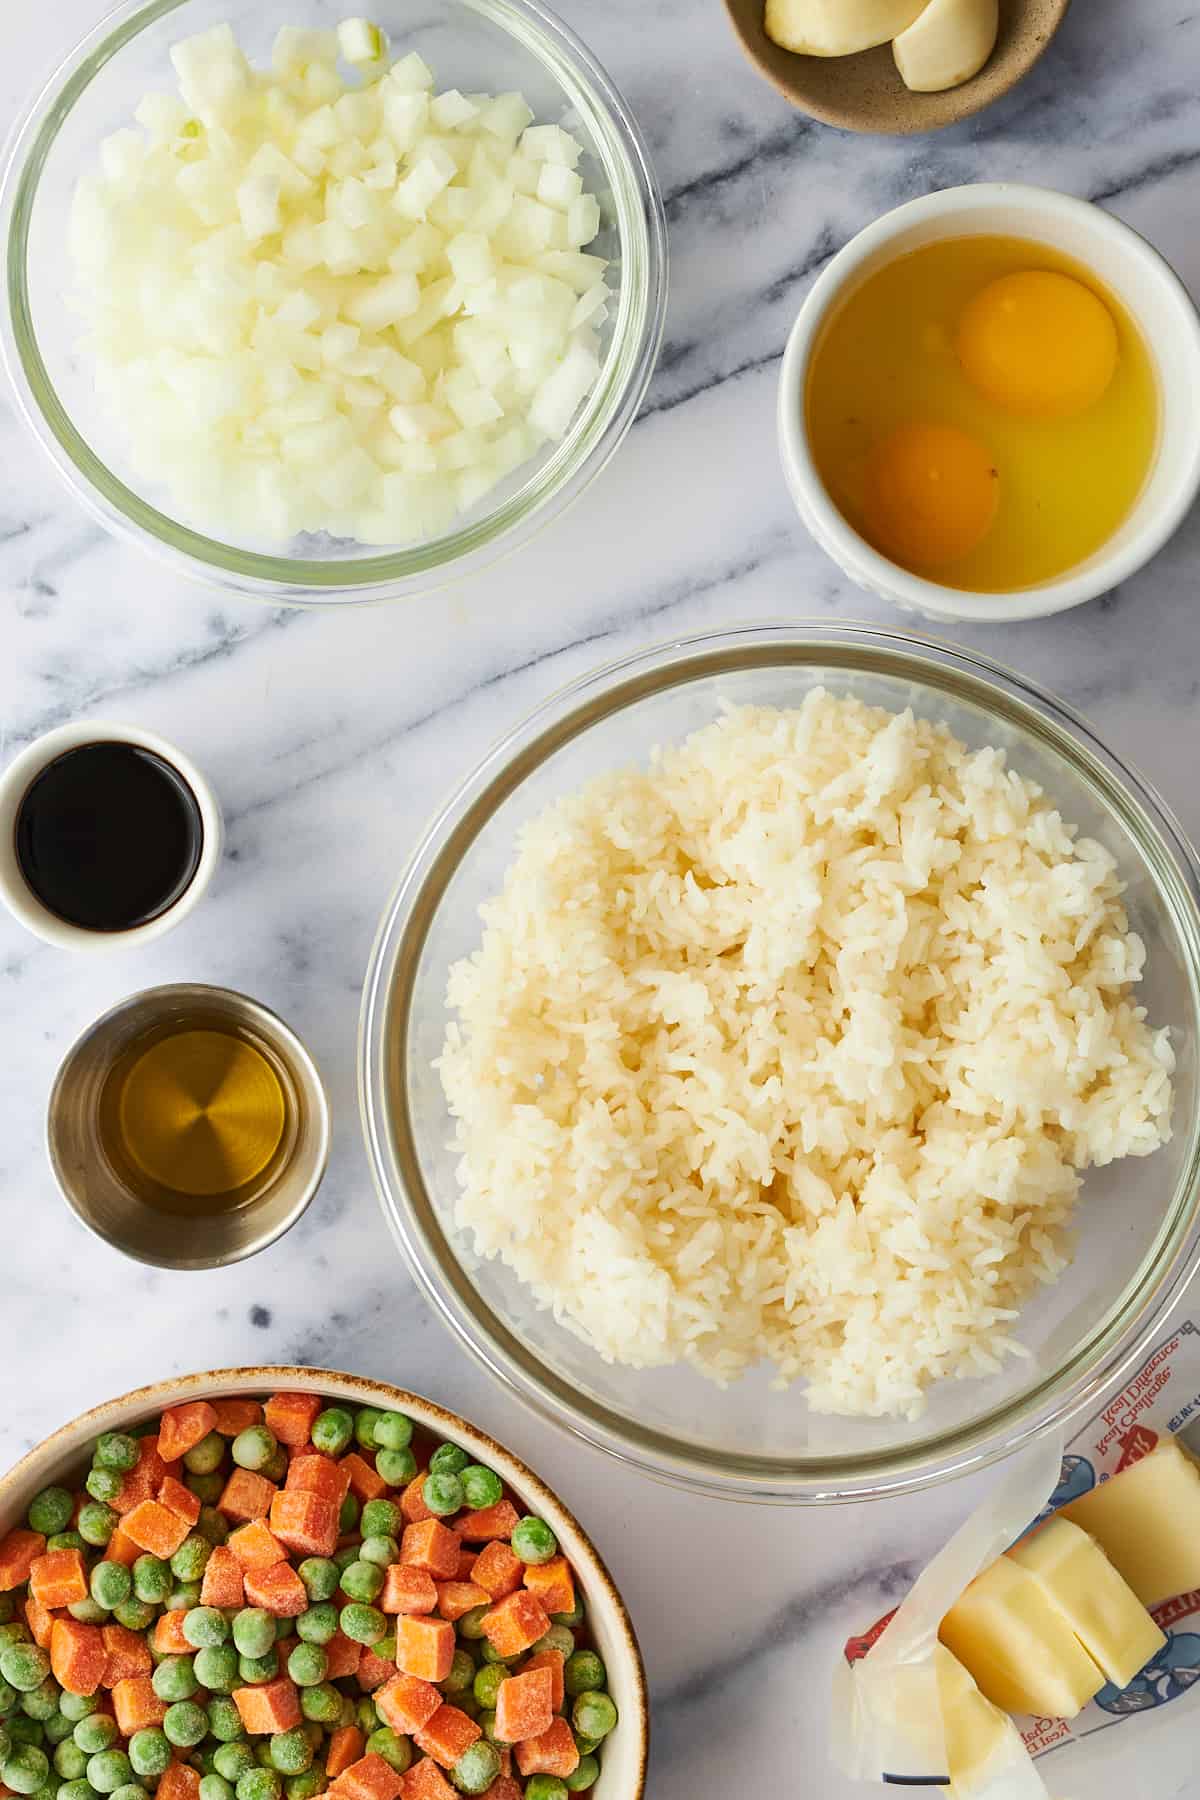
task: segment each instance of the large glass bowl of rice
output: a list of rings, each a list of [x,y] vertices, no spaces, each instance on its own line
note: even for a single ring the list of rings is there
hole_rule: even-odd
[[[658,1476],[723,1497],[812,1503],[901,1493],[975,1469],[1090,1408],[1160,1337],[1199,1255],[1200,862],[1164,802],[1057,699],[971,652],[880,627],[815,624],[744,629],[676,641],[619,661],[561,691],[502,740],[435,818],[388,905],[366,979],[359,1072],[368,1149],[387,1218],[424,1295],[460,1339],[509,1388],[583,1438]]]

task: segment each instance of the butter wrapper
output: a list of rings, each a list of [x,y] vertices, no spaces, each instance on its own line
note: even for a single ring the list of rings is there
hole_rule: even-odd
[[[950,1788],[945,1729],[934,1662],[939,1622],[972,1579],[1041,1520],[1145,1456],[1166,1436],[1179,1435],[1184,1447],[1200,1451],[1200,1324],[1186,1318],[1158,1344],[1121,1390],[1077,1430],[1066,1445],[1048,1438],[1011,1461],[994,1491],[928,1565],[897,1609],[848,1642],[834,1677],[831,1747],[835,1763],[850,1778],[892,1786]],[[1105,1686],[1074,1720],[1017,1717],[969,1783],[955,1786],[955,1800],[1080,1800],[1090,1772],[1122,1752],[1122,1791],[1127,1800],[1156,1800],[1174,1769],[1181,1779],[1194,1772],[1200,1677],[1200,1590],[1151,1609],[1168,1642],[1124,1690]],[[1137,1748],[1147,1730],[1154,1733],[1154,1777],[1141,1773]],[[1193,1685],[1198,1698],[1185,1701]]]

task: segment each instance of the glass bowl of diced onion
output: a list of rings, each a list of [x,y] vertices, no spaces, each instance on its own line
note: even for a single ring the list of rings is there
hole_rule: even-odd
[[[8,299],[3,348],[24,417],[63,478],[98,519],[186,574],[271,602],[316,605],[401,597],[455,580],[518,546],[575,500],[613,454],[638,413],[662,338],[668,259],[662,199],[638,128],[618,91],[586,48],[537,0],[376,0],[356,19],[353,0],[125,0],[78,45],[38,96],[14,138],[3,183]]]

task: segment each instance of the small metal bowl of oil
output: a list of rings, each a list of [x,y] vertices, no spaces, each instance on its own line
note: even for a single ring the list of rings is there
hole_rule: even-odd
[[[110,1244],[142,1262],[179,1271],[226,1266],[267,1247],[291,1227],[308,1206],[326,1171],[330,1133],[328,1102],[318,1070],[297,1036],[270,1010],[237,992],[204,985],[171,985],[148,990],[122,1002],[92,1025],[67,1055],[51,1091],[47,1143],[54,1172],[69,1204],[87,1226]]]

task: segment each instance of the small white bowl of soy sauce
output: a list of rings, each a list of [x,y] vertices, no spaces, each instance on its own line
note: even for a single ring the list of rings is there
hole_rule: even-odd
[[[213,790],[192,762],[166,740],[141,728],[83,721],[45,734],[20,753],[0,776],[0,897],[21,923],[49,944],[74,951],[140,946],[174,928],[195,908],[207,889],[221,858],[223,831],[220,810]]]

